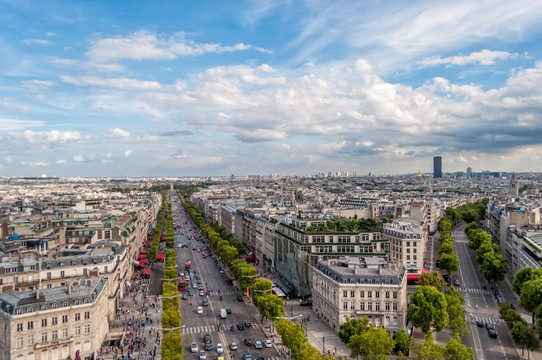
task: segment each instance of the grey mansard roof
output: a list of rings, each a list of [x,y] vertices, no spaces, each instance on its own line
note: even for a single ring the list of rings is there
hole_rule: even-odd
[[[74,286],[70,284],[58,287],[35,290],[23,291],[25,292],[11,291],[0,294],[0,311],[9,316],[35,312],[41,310],[45,310],[65,307],[73,305],[77,305],[94,302],[106,285],[107,280],[101,276],[95,277],[88,277],[81,279],[79,285]]]

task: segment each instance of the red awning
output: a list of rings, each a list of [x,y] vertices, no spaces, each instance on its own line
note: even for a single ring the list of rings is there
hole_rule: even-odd
[[[157,253],[156,259],[159,260],[160,260],[164,259],[165,255],[162,253],[158,254]]]
[[[140,266],[143,266],[147,264],[147,260],[140,260],[139,263]]]
[[[151,269],[146,269],[143,273],[143,275],[148,276],[150,276],[151,272]]]
[[[139,254],[137,259],[139,260],[148,258],[147,257],[147,254]]]
[[[429,273],[431,272],[425,269],[422,269],[421,273],[415,274],[408,274],[407,276],[407,280],[419,280],[419,277],[422,275],[420,274]]]

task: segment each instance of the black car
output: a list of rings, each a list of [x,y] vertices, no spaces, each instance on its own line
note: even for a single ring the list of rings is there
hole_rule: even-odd
[[[244,340],[244,344],[247,346],[251,346],[252,344],[252,342],[250,338],[245,338]]]
[[[212,340],[211,335],[209,333],[205,333],[203,337],[203,339],[205,343],[213,341]]]
[[[496,330],[495,329],[494,325],[490,323],[486,323],[486,325],[485,326],[488,331],[492,330]]]
[[[484,325],[483,321],[479,320],[477,320],[476,323],[477,327],[484,327]]]
[[[202,301],[202,305],[204,306],[208,306],[209,304],[209,302],[207,298],[204,298]]]
[[[230,308],[226,308],[226,312],[227,314],[231,314],[232,312]]]
[[[497,332],[493,329],[489,330],[488,333],[489,337],[496,338],[497,338]]]
[[[213,348],[212,344],[209,340],[208,342],[205,342],[205,350],[207,351],[211,351]]]
[[[237,324],[236,326],[238,330],[244,330],[244,325],[241,323],[237,323]]]
[[[237,300],[240,302],[244,301],[243,300],[243,296],[241,295],[237,295]]]

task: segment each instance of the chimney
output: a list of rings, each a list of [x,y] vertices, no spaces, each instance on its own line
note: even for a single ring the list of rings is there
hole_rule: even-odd
[[[40,290],[38,286],[36,289],[36,299],[39,300]]]
[[[72,293],[72,284],[70,283],[67,284],[68,295],[71,295]]]

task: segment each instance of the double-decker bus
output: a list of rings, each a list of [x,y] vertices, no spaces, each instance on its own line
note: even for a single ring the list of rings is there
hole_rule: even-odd
[[[178,287],[180,291],[185,291],[186,289],[186,280],[184,275],[180,275],[179,278],[179,282]]]
[[[185,265],[185,271],[190,271],[191,266],[191,262],[190,260],[186,260]]]

